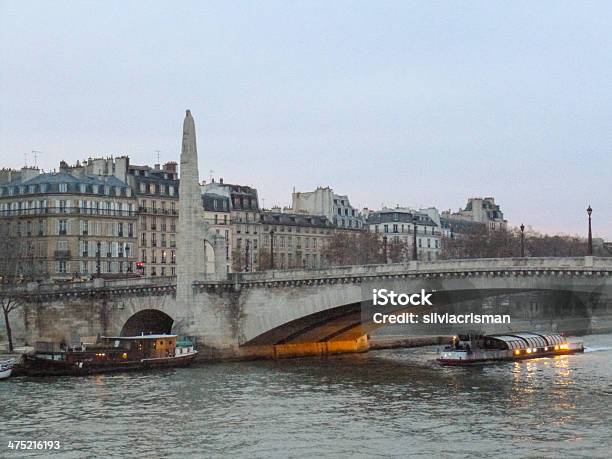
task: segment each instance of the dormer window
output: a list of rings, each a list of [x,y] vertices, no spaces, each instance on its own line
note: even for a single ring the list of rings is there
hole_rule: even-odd
[[[81,184],[80,187],[80,192],[82,193],[86,193],[87,191],[87,185],[85,184]]]
[[[68,188],[68,187],[67,183],[60,183],[59,186],[59,192],[67,192]]]
[[[92,191],[94,194],[98,194],[99,190],[99,186],[97,185],[92,185]]]
[[[172,186],[169,186],[169,194],[170,196],[174,196],[175,192],[174,190],[174,186],[170,185]]]
[[[28,192],[30,193],[34,193],[36,188],[35,185],[29,185],[28,188]]]

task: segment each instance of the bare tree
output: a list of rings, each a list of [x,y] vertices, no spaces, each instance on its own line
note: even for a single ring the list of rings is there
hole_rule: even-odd
[[[8,342],[9,346],[9,352],[13,352],[14,348],[12,333],[9,317],[10,313],[19,307],[20,303],[15,299],[8,296],[2,295],[0,292],[1,297],[0,298],[0,303],[2,307],[4,318],[7,337]]]
[[[411,259],[411,246],[408,242],[404,242],[400,239],[392,238],[388,245],[388,256],[389,260],[393,263],[397,263]]]
[[[322,250],[322,256],[327,264],[334,266],[345,265],[352,265],[382,263],[384,258],[382,244],[376,233],[364,231],[358,232],[340,232],[333,235]]]
[[[260,248],[258,252],[258,257],[259,269],[260,271],[267,270],[271,269],[271,258],[269,249],[261,248]]]
[[[521,253],[521,231],[517,228],[506,230],[489,230],[484,225],[473,227],[470,231],[452,238],[443,238],[441,258],[447,259],[474,258],[492,258],[519,257]],[[586,241],[576,236],[562,235],[552,236],[529,230],[525,232],[525,250],[526,256],[543,257],[582,256],[586,254]]]
[[[47,275],[47,264],[45,258],[37,258],[35,252],[35,241],[23,235],[23,227],[17,222],[0,224],[0,252],[2,256],[0,260],[0,304],[3,313],[9,347],[9,351],[13,352],[14,346],[10,318],[10,314],[21,304],[11,292],[11,288],[30,281],[44,279]]]

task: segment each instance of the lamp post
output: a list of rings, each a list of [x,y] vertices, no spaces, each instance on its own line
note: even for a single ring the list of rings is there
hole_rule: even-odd
[[[99,240],[97,243],[96,262],[96,272],[98,276],[100,275],[101,271],[101,243]]]
[[[249,270],[249,245],[250,241],[248,240],[246,240],[245,255],[245,272],[248,272]]]
[[[126,276],[126,280],[128,277],[128,273],[131,272],[131,268],[129,260],[129,247],[126,243],[125,248],[126,265],[125,270]]]
[[[525,257],[525,253],[524,236],[524,231],[525,227],[524,224],[521,224],[520,228],[521,232],[521,257]]]
[[[412,257],[412,260],[416,261],[418,260],[417,251],[417,227],[416,220],[414,220],[413,237]]]
[[[387,237],[385,234],[383,237],[383,247],[384,263],[387,264],[388,262],[387,242]]]
[[[591,219],[592,209],[590,205],[589,205],[587,209],[588,219],[588,255],[593,256],[592,232]]]
[[[270,269],[273,270],[274,268],[274,230],[271,230],[270,233]]]

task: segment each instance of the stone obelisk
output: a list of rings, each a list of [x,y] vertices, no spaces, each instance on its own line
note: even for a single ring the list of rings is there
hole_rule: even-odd
[[[178,306],[184,306],[191,305],[193,300],[193,282],[204,277],[205,269],[204,230],[205,232],[204,215],[199,180],[195,125],[194,120],[189,110],[187,110],[183,125],[182,147],[180,161],[179,210],[177,238],[177,289],[176,296]]]

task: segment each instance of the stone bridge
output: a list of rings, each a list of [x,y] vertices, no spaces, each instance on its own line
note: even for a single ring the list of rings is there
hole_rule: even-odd
[[[367,350],[367,334],[381,325],[372,322],[372,288],[383,288],[405,293],[418,292],[422,289],[433,291],[431,311],[444,312],[465,301],[524,292],[556,292],[570,295],[573,303],[588,315],[592,302],[612,299],[612,258],[579,257],[575,258],[518,258],[455,260],[343,267],[314,270],[291,270],[233,274],[224,280],[210,277],[191,283],[189,301],[178,301],[174,278],[142,279],[135,281],[94,282],[86,284],[48,287],[32,285],[10,292],[22,302],[16,326],[17,336],[31,344],[39,337],[51,337],[77,343],[81,336],[162,332],[171,332],[196,337],[205,355],[237,357],[272,357],[332,352]],[[386,307],[384,312],[393,313],[406,311],[425,312],[423,307],[397,307]]]

